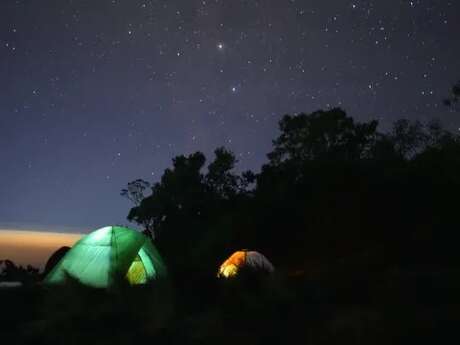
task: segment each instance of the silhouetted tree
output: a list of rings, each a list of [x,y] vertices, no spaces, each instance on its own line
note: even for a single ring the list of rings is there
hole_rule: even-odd
[[[444,100],[444,104],[448,106],[453,108],[456,107],[456,106],[460,100],[460,81],[458,81],[452,88],[449,97]]]
[[[426,123],[403,120],[396,121],[388,133],[378,132],[378,121],[356,122],[340,108],[308,114],[286,115],[279,121],[280,133],[273,143],[273,150],[268,155],[269,160],[257,175],[251,172],[236,174],[234,169],[237,162],[232,152],[218,147],[213,161],[207,167],[204,155],[198,152],[188,156],[179,156],[173,159],[173,166],[165,171],[160,181],[152,186],[151,193],[142,198],[139,204],[131,209],[128,218],[138,223],[149,222],[153,225],[158,246],[175,272],[181,272],[189,279],[185,272],[210,272],[223,258],[223,254],[242,248],[251,248],[262,252],[280,267],[286,267],[290,270],[304,269],[312,262],[326,271],[342,262],[360,262],[360,269],[376,272],[392,265],[426,262],[434,262],[444,256],[452,262],[460,261],[451,243],[458,243],[458,237],[453,230],[457,225],[455,196],[460,192],[460,141],[458,136],[444,129],[438,120]],[[359,273],[352,271],[350,277]]]
[[[423,149],[423,147],[427,140],[427,136],[424,130],[422,123],[418,121],[412,122],[406,119],[402,119],[396,121],[393,125],[392,131],[389,136],[391,141],[394,145],[396,151],[401,158],[410,158],[412,157]]]
[[[0,276],[0,281],[16,281],[20,282],[24,284],[31,284],[37,282],[39,279],[39,270],[31,265],[24,267],[20,265],[16,265],[13,261],[9,260],[0,260],[0,269],[1,267]]]
[[[270,163],[276,165],[284,161],[302,162],[307,160],[324,159],[346,159],[353,160],[367,157],[376,139],[376,130],[378,123],[377,121],[372,121],[368,123],[357,123],[340,108],[336,108],[328,111],[319,111],[309,114],[300,114],[295,116],[285,115],[281,120],[279,125],[281,132],[280,136],[273,141],[274,149],[268,156]]]
[[[450,132],[444,129],[439,121],[435,119],[427,123],[423,123],[419,121],[410,122],[409,120],[403,119],[395,121],[391,132],[388,136],[389,141],[392,143],[396,152],[401,158],[408,159],[415,157],[418,154],[431,147],[438,147],[446,144],[454,139],[454,135]]]
[[[201,171],[205,162],[205,156],[201,153],[197,152],[189,156],[179,156],[173,159],[173,168],[165,170],[160,182],[154,184],[151,189],[151,194],[142,199],[138,205],[131,209],[128,216],[128,221],[134,221],[142,225],[148,224],[151,228],[154,239],[162,230],[163,224],[169,220],[168,218],[173,218],[185,213],[199,215],[201,206],[204,201],[203,196],[206,192]]]
[[[128,183],[127,188],[121,190],[120,195],[126,198],[132,202],[135,207],[139,207],[141,203],[145,196],[144,194],[146,190],[150,187],[150,183],[142,179],[138,179]],[[154,225],[153,221],[150,217],[146,217],[137,222],[144,228],[143,233],[150,238],[154,240]]]
[[[139,205],[145,196],[144,193],[146,189],[150,187],[150,183],[142,179],[138,179],[136,180],[128,183],[127,187],[126,189],[122,189],[120,195],[126,198],[132,202],[135,206],[139,206]]]
[[[218,198],[228,199],[234,197],[238,191],[239,181],[239,177],[232,172],[237,162],[234,154],[222,147],[215,150],[215,160],[209,164],[207,173],[205,177],[205,183]]]
[[[215,158],[206,166],[205,156],[199,152],[186,156],[175,157],[171,168],[166,169],[160,180],[151,187],[151,194],[142,199],[138,206],[133,207],[129,212],[128,219],[141,224],[150,223],[155,231],[154,235],[157,244],[175,270],[179,270],[186,265],[213,265],[212,257],[218,259],[214,253],[231,241],[233,226],[232,216],[236,213],[235,207],[244,207],[244,199],[248,197],[247,188],[256,181],[253,173],[246,172],[240,176],[233,171],[237,161],[233,153],[223,148],[217,148],[215,152]]]

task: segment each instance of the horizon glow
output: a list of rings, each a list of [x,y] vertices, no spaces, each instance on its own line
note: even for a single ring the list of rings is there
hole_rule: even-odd
[[[0,229],[0,260],[10,260],[19,265],[25,266],[30,265],[43,269],[50,255],[59,248],[63,246],[71,246],[85,234],[75,233],[54,232],[31,230],[5,229]]]

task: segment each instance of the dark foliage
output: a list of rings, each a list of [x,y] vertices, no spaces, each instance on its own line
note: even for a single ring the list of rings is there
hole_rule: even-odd
[[[460,194],[460,138],[444,129],[437,120],[427,123],[398,120],[387,134],[379,132],[377,121],[357,123],[340,108],[293,116],[285,115],[280,122],[280,134],[273,142],[274,147],[260,173],[246,172],[238,176],[233,170],[236,160],[232,153],[224,149],[216,149],[216,159],[205,168],[205,157],[200,153],[178,157],[138,208],[131,209],[128,219],[140,222],[144,216],[155,218],[156,242],[166,257],[177,286],[178,303],[185,318],[190,315],[190,321],[176,324],[163,334],[170,341],[179,341],[175,334],[179,328],[184,337],[179,340],[186,343],[240,342],[245,343],[373,343],[377,344],[419,342],[446,339],[453,335],[452,320],[457,318],[451,305],[459,305],[455,292],[460,282],[456,276],[460,265],[457,199]],[[240,248],[253,248],[267,255],[277,268],[277,277],[263,277],[247,272],[233,280],[216,282],[214,276],[218,266],[229,253]]]
[[[286,115],[280,122],[280,135],[273,142],[273,150],[259,173],[246,172],[239,174],[234,171],[237,161],[231,152],[223,148],[216,149],[214,160],[207,164],[202,152],[176,157],[159,182],[151,185],[141,180],[133,181],[122,194],[134,202],[127,218],[141,225],[152,235],[168,265],[174,289],[154,285],[136,288],[120,287],[107,291],[84,288],[76,282],[60,289],[0,289],[0,300],[4,302],[0,325],[5,343],[62,344],[122,344],[138,342],[161,344],[373,344],[441,343],[450,342],[457,336],[460,277],[458,198],[460,194],[460,137],[445,130],[437,121],[428,123],[397,121],[388,133],[379,133],[377,122],[357,123],[340,108],[294,116]],[[244,248],[255,249],[266,255],[275,266],[276,272],[270,275],[244,270],[234,279],[216,279],[217,267],[231,252]],[[170,301],[174,291],[174,314]]]
[[[458,81],[452,88],[449,97],[444,100],[444,104],[447,106],[452,107],[452,109],[458,109],[457,107],[458,103],[460,100],[460,81]]]
[[[200,153],[175,158],[171,169],[166,170],[161,180],[152,187],[152,192],[130,211],[128,219],[140,223],[149,218],[155,226],[156,242],[178,277],[203,273],[210,275],[227,254],[239,248],[254,248],[267,255],[276,265],[300,272],[329,270],[340,262],[368,256],[362,268],[366,274],[377,266],[381,269],[404,264],[449,262],[458,264],[459,258],[452,245],[458,240],[455,207],[455,195],[460,192],[459,137],[445,130],[436,120],[427,124],[398,120],[388,134],[377,131],[378,122],[357,123],[340,108],[293,116],[285,115],[280,122],[280,135],[273,141],[274,149],[268,156],[269,160],[258,175],[249,172],[239,175],[233,172],[236,161],[232,153],[222,148],[215,151],[216,156],[204,172],[205,156]]]
[[[16,264],[10,260],[0,260],[0,282],[4,281],[15,282],[19,282],[25,285],[29,285],[35,283],[40,279],[39,270],[31,265],[28,265],[25,267]]]

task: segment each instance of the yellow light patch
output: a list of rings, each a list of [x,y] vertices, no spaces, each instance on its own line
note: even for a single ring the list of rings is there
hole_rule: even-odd
[[[240,267],[244,265],[246,260],[246,252],[244,251],[237,251],[232,255],[220,266],[219,271],[217,275],[219,277],[223,277],[228,278],[234,276],[238,273],[239,267]]]
[[[238,271],[238,267],[235,265],[231,264],[224,267],[221,267],[219,271],[219,275],[227,278],[232,276],[236,275]]]
[[[143,263],[138,255],[131,265],[126,275],[127,281],[132,285],[138,284],[142,284],[146,283],[147,279],[145,268]]]

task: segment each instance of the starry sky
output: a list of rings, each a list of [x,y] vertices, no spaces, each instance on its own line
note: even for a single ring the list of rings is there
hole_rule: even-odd
[[[0,0],[0,152],[0,226],[62,230],[74,228],[84,232],[108,224],[125,224],[130,203],[118,195],[126,183],[137,178],[157,181],[174,156],[201,150],[211,159],[214,148],[224,145],[236,153],[240,169],[259,169],[271,147],[271,141],[277,134],[277,124],[282,115],[340,106],[359,121],[378,119],[384,131],[398,118],[421,119],[440,118],[447,128],[459,131],[460,115],[449,110],[441,103],[460,76],[460,2],[442,0],[386,1],[303,0]]]

